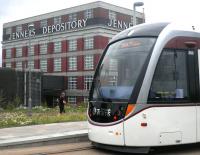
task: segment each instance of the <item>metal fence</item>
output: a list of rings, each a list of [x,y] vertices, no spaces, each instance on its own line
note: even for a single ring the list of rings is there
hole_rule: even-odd
[[[29,77],[28,79],[29,74],[28,72],[25,74],[25,72],[21,70],[17,70],[5,68],[1,68],[0,71],[0,95],[3,100],[5,104],[12,103],[13,101],[16,97],[20,99],[20,104],[26,106],[28,106],[28,102],[29,92],[28,94],[29,87],[28,82],[29,84]],[[32,71],[31,76],[31,90],[32,102],[32,106],[37,106],[41,104],[41,89],[42,81],[41,83],[42,73],[37,71]],[[25,75],[26,75],[26,84],[25,81]],[[25,92],[26,89],[26,94]]]

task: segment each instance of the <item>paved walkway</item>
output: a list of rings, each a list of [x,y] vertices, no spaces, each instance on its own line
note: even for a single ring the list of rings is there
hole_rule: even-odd
[[[87,122],[68,122],[64,123],[59,123],[40,125],[34,125],[30,126],[18,127],[8,128],[0,129],[0,147],[3,146],[7,146],[11,145],[22,144],[28,142],[35,142],[40,141],[44,139],[48,140],[55,139],[61,137],[68,137],[81,134],[86,134],[88,133],[87,126]]]

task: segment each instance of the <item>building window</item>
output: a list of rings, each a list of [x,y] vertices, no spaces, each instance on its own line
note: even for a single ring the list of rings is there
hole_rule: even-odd
[[[6,35],[13,33],[12,32],[12,31],[11,27],[7,28],[6,29]]]
[[[22,47],[17,47],[16,50],[16,57],[22,57]]]
[[[41,27],[46,27],[47,25],[47,19],[43,19],[45,20],[41,20],[40,23],[40,27],[43,28]]]
[[[61,71],[61,58],[55,58],[54,61],[54,71]]]
[[[73,14],[69,14],[69,21],[76,21],[77,19],[77,14],[75,13],[71,13]]]
[[[84,79],[84,89],[86,90],[90,90],[92,84],[93,76],[85,76]]]
[[[4,67],[8,68],[11,68],[11,63],[10,62],[5,64],[7,65]]]
[[[69,66],[68,69],[71,70],[77,70],[77,57],[73,56],[71,57],[69,57],[68,60],[69,64],[67,65]]]
[[[33,22],[28,24],[27,23],[27,28],[28,30],[30,25],[31,26],[30,29],[33,29],[35,25]]]
[[[54,24],[57,25],[55,24],[60,24],[61,22],[61,16],[56,16],[58,17],[54,17]]]
[[[131,18],[131,22],[134,26],[134,19],[132,15]]]
[[[32,60],[28,62],[28,68],[33,69],[34,69],[34,60]]]
[[[54,53],[57,53],[61,52],[61,41],[57,41],[59,42],[54,42]]]
[[[76,104],[76,97],[74,96],[68,96],[68,103],[75,104]]]
[[[78,88],[77,87],[77,77],[68,77],[68,89],[71,90]]]
[[[22,69],[22,62],[16,62],[16,68],[18,69]]]
[[[77,40],[75,39],[71,40],[69,40],[69,51],[73,51],[77,50]]]
[[[89,10],[85,10],[84,15],[85,18],[93,18],[93,9],[87,9]]]
[[[16,32],[21,32],[22,30],[22,25],[17,25],[16,28]]]
[[[40,47],[40,54],[47,54],[47,43],[43,43],[45,44],[41,44]]]
[[[93,60],[93,55],[87,55],[85,56],[84,57],[84,68],[85,70],[92,69],[93,69],[94,65]]]
[[[140,18],[136,17],[136,24],[139,24],[144,23],[143,20],[143,18]]]
[[[33,56],[34,54],[34,45],[30,46],[29,50],[30,48],[29,55],[29,56]]]
[[[94,43],[94,38],[92,37],[88,37],[84,39],[84,48],[87,49],[93,49]]]
[[[109,10],[109,19],[114,20],[116,20],[116,12]]]
[[[43,72],[47,72],[47,60],[40,60],[40,70]]]
[[[6,58],[11,58],[11,49],[6,49]]]
[[[85,96],[84,99],[84,103],[88,103],[89,99],[88,96]]]

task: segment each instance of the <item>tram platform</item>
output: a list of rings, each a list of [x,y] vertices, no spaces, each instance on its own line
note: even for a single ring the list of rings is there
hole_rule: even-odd
[[[53,144],[66,143],[78,142],[83,141],[87,141],[88,139],[88,129],[86,120],[81,122],[72,122],[58,123],[39,125],[34,125],[30,126],[18,127],[6,128],[0,129],[0,149],[16,148],[21,147],[37,146]]]

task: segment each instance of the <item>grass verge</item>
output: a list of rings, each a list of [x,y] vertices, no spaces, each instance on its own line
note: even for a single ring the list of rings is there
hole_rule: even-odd
[[[58,107],[54,108],[48,108],[40,107],[36,107],[32,109],[32,116],[28,116],[27,113],[27,109],[18,108],[18,109],[9,110],[5,110],[0,112],[0,128],[13,127],[29,125],[45,124],[63,122],[81,121],[85,121],[86,119],[86,106],[66,106],[65,109],[66,113],[65,113],[61,115],[60,116]]]

